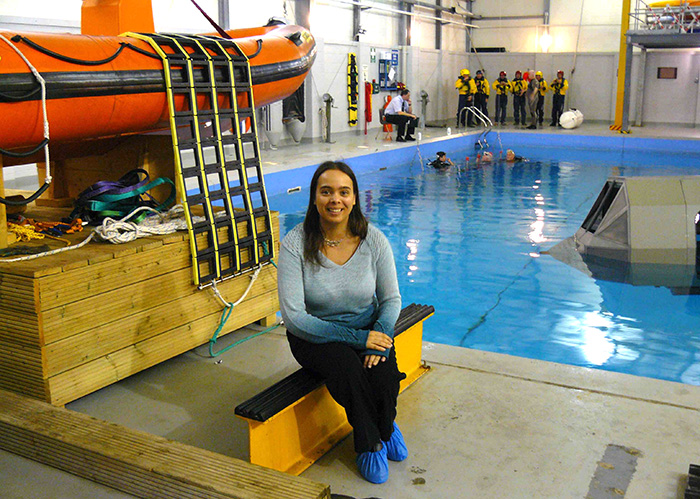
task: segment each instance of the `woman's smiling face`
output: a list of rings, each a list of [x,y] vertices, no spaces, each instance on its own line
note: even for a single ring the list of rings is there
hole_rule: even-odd
[[[351,178],[340,170],[330,169],[321,174],[318,181],[315,197],[315,204],[321,219],[321,225],[332,224],[347,224],[350,214],[356,202],[356,194],[353,189],[353,183]]]

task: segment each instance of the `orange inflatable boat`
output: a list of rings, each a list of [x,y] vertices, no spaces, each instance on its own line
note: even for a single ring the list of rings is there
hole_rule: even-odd
[[[51,143],[75,141],[90,138],[113,137],[119,135],[167,128],[169,118],[163,62],[147,41],[127,36],[94,36],[69,34],[0,32],[6,40],[0,40],[0,149],[21,151],[37,146],[44,138],[44,125],[40,85],[26,62],[9,43],[13,44],[46,81],[46,101]],[[269,25],[264,27],[226,31],[249,59],[255,106],[260,107],[289,96],[300,86],[310,69],[316,54],[316,46],[312,35],[303,27],[291,25]],[[180,111],[185,104],[183,98],[174,103]],[[177,81],[178,73],[172,72],[172,78]]]

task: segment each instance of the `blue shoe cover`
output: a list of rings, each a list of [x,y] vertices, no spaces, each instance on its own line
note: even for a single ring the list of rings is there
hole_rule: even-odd
[[[395,421],[393,424],[393,432],[389,441],[383,444],[387,451],[387,458],[393,461],[402,461],[408,457],[408,451],[402,434]]]
[[[369,451],[359,454],[356,459],[358,469],[362,476],[368,481],[377,484],[387,482],[389,474],[386,445],[383,445],[381,450],[373,452]]]

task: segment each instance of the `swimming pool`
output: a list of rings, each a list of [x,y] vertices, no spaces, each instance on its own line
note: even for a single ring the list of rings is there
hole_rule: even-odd
[[[446,174],[422,167],[417,159],[408,165],[360,175],[361,203],[366,216],[387,235],[394,251],[403,303],[427,303],[435,306],[436,315],[425,323],[425,340],[433,342],[700,385],[700,295],[674,295],[668,287],[639,286],[593,278],[541,252],[575,233],[585,217],[608,176],[696,174],[699,156],[628,153],[624,159],[607,151],[588,151],[581,149],[545,149],[519,145],[517,153],[530,158],[530,162],[512,165],[497,163],[480,168],[466,168]],[[280,210],[282,235],[302,220],[309,197],[305,188],[300,193],[270,196],[270,207]],[[454,161],[475,156],[473,148],[449,152]]]

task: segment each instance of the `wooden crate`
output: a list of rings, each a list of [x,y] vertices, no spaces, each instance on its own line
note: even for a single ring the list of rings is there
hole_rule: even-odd
[[[0,264],[0,388],[22,393],[60,406],[205,343],[211,338],[219,323],[222,307],[210,288],[199,290],[193,285],[188,235],[185,231],[170,235],[144,238],[122,245],[92,242],[80,249],[24,262]],[[279,310],[275,267],[266,264],[246,298],[231,315],[222,334],[274,315]],[[243,275],[223,282],[217,287],[228,302],[237,301],[250,282],[249,276]],[[272,213],[273,234],[279,234],[278,214]],[[69,237],[76,243],[88,235],[84,232]],[[246,235],[244,224],[239,224],[241,234]]]

